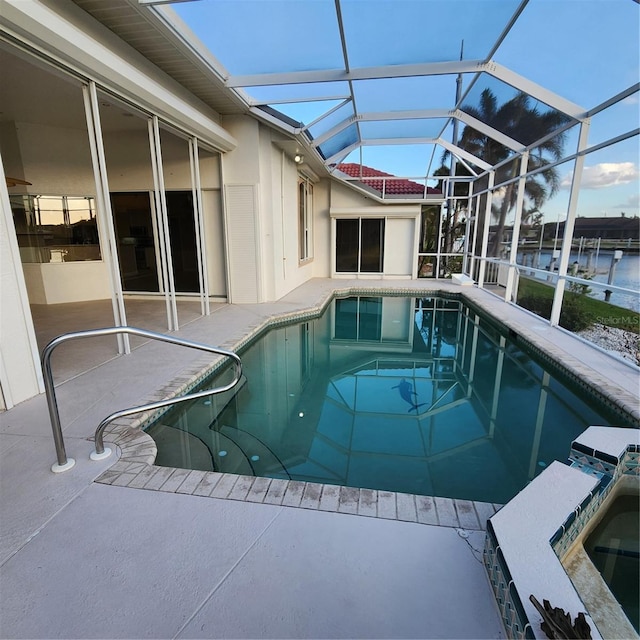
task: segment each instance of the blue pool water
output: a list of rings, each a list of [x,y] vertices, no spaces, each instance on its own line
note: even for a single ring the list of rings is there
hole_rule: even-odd
[[[156,464],[500,503],[506,502],[554,459],[566,461],[572,440],[589,425],[609,425],[620,421],[588,397],[579,397],[524,353],[493,324],[454,298],[355,297],[334,300],[320,318],[271,330],[241,353],[245,377],[235,390],[173,409],[147,430],[159,445]]]

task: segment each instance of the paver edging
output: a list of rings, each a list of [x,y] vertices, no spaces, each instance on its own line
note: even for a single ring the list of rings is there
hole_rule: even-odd
[[[331,512],[448,527],[459,529],[485,531],[487,518],[494,514],[501,506],[483,502],[461,501],[448,498],[435,498],[420,495],[346,487],[335,485],[203,471],[198,471],[129,462],[121,457],[113,466],[102,473],[94,482],[104,484],[173,493],[181,493],[205,497],[275,505],[287,507]],[[466,517],[462,523],[457,514],[461,512],[468,514],[470,509],[475,518]],[[326,495],[337,494],[337,500],[322,500]],[[413,505],[413,511],[408,515],[407,504]],[[165,476],[161,483],[158,474]],[[438,515],[438,504],[443,513]],[[270,491],[272,485],[279,490]],[[400,498],[400,509],[397,505]]]

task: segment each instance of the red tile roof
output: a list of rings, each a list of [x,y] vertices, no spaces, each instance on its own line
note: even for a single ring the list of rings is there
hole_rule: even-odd
[[[374,178],[378,177],[395,178],[387,180],[362,180],[363,184],[373,189],[382,193],[385,181],[384,192],[388,195],[424,195],[424,185],[416,182],[401,178],[396,178],[391,174],[363,165],[356,163],[342,163],[337,165],[337,169],[354,178]],[[427,194],[441,194],[440,190],[429,187],[427,187]]]

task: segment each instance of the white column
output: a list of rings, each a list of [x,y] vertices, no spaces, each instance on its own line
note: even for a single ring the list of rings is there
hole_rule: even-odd
[[[565,286],[566,282],[565,278],[570,257],[571,245],[575,223],[581,181],[585,158],[583,153],[587,146],[590,120],[588,119],[581,123],[578,145],[578,154],[575,163],[570,192],[569,204],[562,242],[560,261],[558,272],[559,276],[556,286],[550,320],[551,326],[557,326],[559,323]]]
[[[475,278],[475,266],[477,258],[475,254],[475,248],[477,243],[478,227],[478,212],[479,208],[480,196],[474,196],[473,203],[473,219],[474,223],[473,228],[473,236],[471,244],[471,253],[469,269],[469,275]]]
[[[490,223],[491,209],[495,176],[495,172],[491,171],[489,174],[489,179],[486,203],[484,215],[484,221],[481,252],[481,260],[478,278],[478,285],[481,289],[484,285],[484,280],[486,268],[486,260],[488,244],[488,240]]]
[[[157,116],[153,116],[148,122],[149,135],[153,177],[155,206],[158,224],[158,235],[164,285],[165,299],[167,310],[167,319],[169,331],[179,330],[176,300],[168,220],[162,161],[159,122]]]
[[[515,214],[509,260],[510,263],[507,278],[505,297],[506,302],[513,300],[513,291],[517,267],[517,254],[522,216],[522,212],[524,200],[526,179],[525,175],[528,167],[529,151],[525,151],[521,156],[520,171],[517,188],[517,196],[516,201]]]
[[[209,294],[209,288],[207,268],[206,245],[204,238],[203,211],[202,196],[200,176],[198,143],[197,138],[189,138],[189,148],[194,214],[194,220],[199,279],[201,306],[201,311],[202,315],[210,315]]]
[[[469,260],[468,256],[469,244],[469,235],[472,216],[472,211],[474,208],[474,200],[472,196],[472,183],[468,182],[468,201],[467,214],[465,226],[465,237],[463,249],[463,260],[461,272],[472,276],[472,272],[469,271]]]
[[[83,94],[85,110],[96,190],[96,217],[100,232],[99,236],[101,245],[102,256],[107,266],[112,294],[112,304],[115,326],[126,326],[127,322],[119,266],[119,261],[116,238],[110,199],[107,171],[96,86],[93,81],[87,85],[83,85]],[[117,335],[119,354],[130,354],[130,343],[128,334]]]
[[[412,279],[418,279],[418,269],[419,257],[421,234],[421,229],[422,215],[420,212],[414,219],[414,243],[413,250],[412,273]]]
[[[442,204],[439,212],[437,241],[436,248],[436,252],[435,277],[440,278],[441,251],[442,247],[442,232],[444,209],[445,205]]]

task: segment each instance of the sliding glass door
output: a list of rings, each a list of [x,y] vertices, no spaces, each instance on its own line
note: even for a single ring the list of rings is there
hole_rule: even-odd
[[[123,290],[129,292],[160,292],[157,250],[157,232],[154,227],[150,196],[148,192],[110,193],[114,218]],[[169,232],[172,254],[173,273],[176,291],[187,293],[195,293],[199,292],[198,268],[195,238],[195,224],[193,214],[192,193],[185,191],[168,191],[166,196]]]
[[[139,193],[111,193],[111,202],[115,225],[120,270],[123,290],[129,292],[160,292],[154,234],[149,192]]]
[[[382,273],[384,261],[384,240],[385,218],[336,219],[336,272],[349,273]]]

